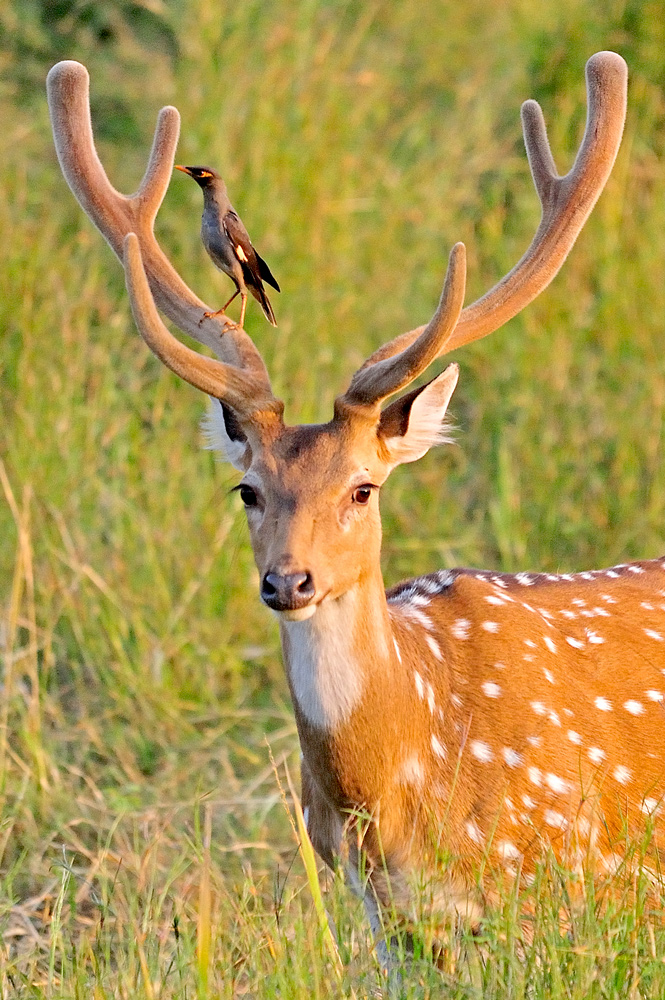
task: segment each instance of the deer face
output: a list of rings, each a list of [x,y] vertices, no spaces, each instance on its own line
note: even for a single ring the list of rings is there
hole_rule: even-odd
[[[321,602],[338,598],[378,570],[381,540],[381,528],[378,499],[379,490],[396,464],[417,459],[432,445],[443,439],[442,422],[459,373],[456,364],[426,386],[404,396],[382,412],[369,413],[338,405],[334,419],[329,424],[294,427],[279,426],[271,433],[257,433],[255,424],[242,426],[228,408],[215,401],[207,430],[212,446],[219,448],[244,474],[238,489],[245,505],[253,549],[261,581],[261,598],[271,609],[294,621],[312,616]]]

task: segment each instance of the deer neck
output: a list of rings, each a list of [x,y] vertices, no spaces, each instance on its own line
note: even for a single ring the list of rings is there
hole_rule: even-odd
[[[347,726],[375,687],[377,679],[382,679],[382,687],[395,668],[395,653],[383,583],[379,572],[373,577],[356,585],[338,598],[321,602],[313,616],[303,621],[279,621],[285,667],[297,716],[307,728],[331,736]]]

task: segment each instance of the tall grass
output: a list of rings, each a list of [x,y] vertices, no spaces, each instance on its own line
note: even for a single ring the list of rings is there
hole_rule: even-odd
[[[181,162],[208,162],[222,170],[236,205],[285,290],[276,298],[277,332],[250,303],[247,319],[293,422],[329,419],[332,401],[363,357],[384,340],[429,318],[438,297],[449,246],[462,238],[469,249],[470,296],[477,296],[511,266],[528,243],[539,217],[518,125],[519,104],[530,95],[542,101],[559,170],[567,170],[584,126],[584,62],[596,49],[616,48],[631,69],[627,131],[611,181],[561,275],[533,306],[499,333],[458,353],[462,374],[453,405],[459,443],[395,473],[383,493],[385,580],[457,564],[566,571],[661,553],[665,507],[662,428],[665,399],[664,5],[656,2],[465,3],[291,2],[224,4],[177,0],[155,10],[178,53],[153,57],[137,36],[118,30],[114,51],[85,32],[72,34],[72,52],[89,66],[102,157],[119,189],[133,190],[142,172],[155,113],[162,103],[175,102],[183,115]],[[43,99],[21,88],[25,67],[5,45],[0,93],[3,127],[0,287],[0,653],[4,659],[0,709],[1,995],[111,997],[326,996],[339,989],[270,762],[297,770],[296,738],[274,627],[260,604],[243,515],[228,491],[236,477],[198,446],[202,399],[150,358],[132,326],[118,264],[75,205],[57,169]],[[566,875],[549,872],[538,885],[538,928],[526,938],[510,891],[480,940],[461,938],[444,957],[442,974],[416,961],[409,984],[415,995],[489,996],[656,996],[663,992],[663,937],[653,898],[637,891],[610,905],[590,901],[571,936],[562,936],[558,916],[566,901]],[[179,270],[207,302],[224,301],[228,288],[198,242],[199,191],[177,175],[158,219],[159,236]],[[377,981],[373,953],[357,904],[327,875],[347,987],[370,991]],[[15,21],[3,13],[1,41],[21,28],[18,6]],[[31,59],[47,71],[49,48]]]

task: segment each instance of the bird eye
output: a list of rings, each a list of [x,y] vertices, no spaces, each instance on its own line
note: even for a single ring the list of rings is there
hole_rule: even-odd
[[[258,498],[255,490],[251,487],[243,484],[239,487],[239,491],[242,502],[247,507],[252,507],[258,504]]]
[[[370,499],[372,491],[372,485],[363,485],[358,487],[353,491],[352,498],[352,502],[361,505],[366,505]]]

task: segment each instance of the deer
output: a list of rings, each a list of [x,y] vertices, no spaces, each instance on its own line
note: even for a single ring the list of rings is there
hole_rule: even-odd
[[[128,197],[113,189],[96,154],[90,117],[87,70],[77,62],[60,62],[49,73],[47,87],[56,150],[64,176],[81,206],[123,263],[134,320],[149,349],[174,373],[211,398],[208,437],[242,476],[238,490],[245,507],[263,602],[276,616],[300,744],[303,813],[311,841],[326,865],[344,864],[353,887],[362,895],[382,963],[390,960],[382,919],[392,905],[408,914],[417,877],[431,877],[437,887],[431,906],[473,922],[479,920],[488,897],[472,876],[482,858],[526,879],[543,847],[609,871],[616,862],[625,828],[636,829],[662,813],[665,782],[665,557],[576,573],[498,572],[468,568],[442,569],[385,589],[380,564],[379,491],[396,465],[415,461],[448,437],[444,418],[460,372],[455,362],[415,389],[412,384],[439,357],[497,330],[535,299],[559,271],[607,181],[620,144],[626,110],[627,68],[619,54],[599,51],[586,64],[587,121],[574,164],[565,176],[557,173],[540,105],[529,99],[521,109],[528,163],[543,211],[531,243],[517,264],[479,299],[465,307],[465,245],[453,246],[438,307],[429,323],[399,335],[375,351],[354,374],[327,424],[288,426],[258,349],[243,329],[215,316],[177,274],[155,238],[152,226],[172,175],[180,119],[175,107],[161,109],[145,175],[136,193]],[[218,356],[211,358],[184,345],[164,324],[159,312]]]

